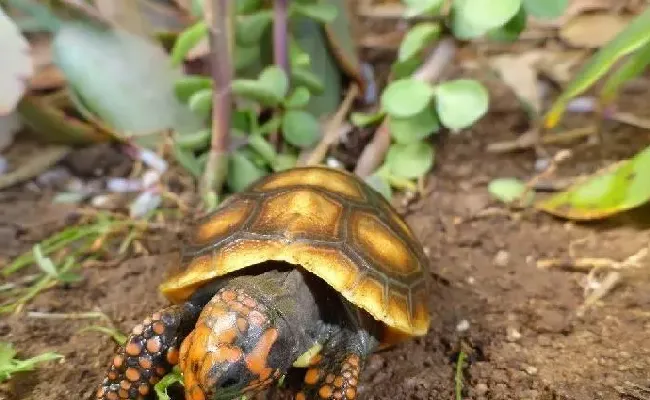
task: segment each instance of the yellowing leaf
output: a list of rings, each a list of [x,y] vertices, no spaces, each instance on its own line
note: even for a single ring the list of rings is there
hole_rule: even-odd
[[[535,207],[553,215],[574,220],[591,220],[602,219],[621,212],[635,208],[647,202],[650,198],[650,149],[650,145],[631,159],[622,162],[614,168],[608,168],[604,172],[596,174],[585,181],[575,184],[565,191],[537,203]]]
[[[12,20],[0,9],[0,115],[6,115],[12,112],[25,91],[27,82],[32,76],[34,72],[34,68],[29,45],[27,41],[22,35]]]

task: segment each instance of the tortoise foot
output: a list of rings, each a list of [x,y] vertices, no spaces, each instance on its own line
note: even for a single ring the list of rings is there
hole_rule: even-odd
[[[96,399],[103,400],[132,400],[149,398],[153,392],[153,386],[178,363],[180,341],[185,317],[192,314],[186,304],[171,306],[153,314],[134,327],[128,337],[126,343],[117,349],[103,381],[97,390]]]

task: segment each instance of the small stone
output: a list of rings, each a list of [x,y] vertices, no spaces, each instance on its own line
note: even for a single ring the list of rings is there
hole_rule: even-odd
[[[507,340],[510,342],[515,342],[519,340],[522,336],[521,334],[516,328],[512,327],[508,327],[507,330]]]
[[[463,332],[467,331],[470,327],[470,322],[465,319],[463,319],[457,324],[456,329],[459,332]]]
[[[501,251],[498,251],[494,258],[493,262],[495,266],[500,267],[507,267],[509,263],[509,262],[510,253],[504,250],[499,250]]]
[[[532,366],[525,366],[524,369],[524,371],[530,375],[536,375],[538,371],[538,370],[536,367]]]
[[[483,383],[479,383],[475,386],[474,390],[476,395],[481,396],[487,394],[487,393],[489,389],[487,384]]]

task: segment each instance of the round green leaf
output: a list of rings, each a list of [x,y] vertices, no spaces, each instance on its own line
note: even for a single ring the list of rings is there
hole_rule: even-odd
[[[275,65],[271,65],[263,70],[260,75],[258,81],[263,85],[273,92],[275,96],[279,99],[283,99],[287,94],[289,87],[289,81],[287,76],[283,70],[279,67]]]
[[[491,195],[500,201],[507,203],[511,203],[519,199],[524,194],[526,187],[524,183],[515,178],[498,178],[491,181],[488,185],[488,190]],[[534,194],[530,191],[526,199],[526,203],[530,203],[533,199]]]
[[[276,172],[287,170],[292,168],[296,166],[298,159],[295,155],[289,154],[278,154],[272,166],[273,170]]]
[[[246,154],[241,151],[232,152],[229,162],[227,183],[230,189],[235,192],[239,192],[245,190],[250,184],[268,174],[267,172],[255,165],[256,164],[244,155]]]
[[[195,75],[191,75],[189,76],[185,76],[179,79],[174,82],[174,91],[178,99],[183,103],[187,103],[192,96],[199,91],[212,88],[212,80],[207,77]]]
[[[287,99],[285,102],[285,107],[290,108],[300,108],[306,106],[309,102],[310,98],[310,94],[309,90],[305,87],[299,85]]]
[[[429,84],[409,78],[394,81],[387,86],[381,97],[381,103],[383,108],[389,115],[404,118],[415,115],[422,111],[429,103],[434,95],[434,90]]]
[[[406,7],[404,15],[406,18],[410,18],[418,16],[427,15],[433,15],[438,14],[444,4],[444,0],[402,0]]]
[[[212,89],[204,89],[197,92],[190,97],[188,103],[189,108],[197,115],[203,118],[208,118],[211,114],[212,110],[212,106],[213,96]]]
[[[204,20],[196,22],[196,23],[182,32],[180,34],[174,44],[171,54],[171,59],[172,65],[180,65],[191,50],[198,45],[200,41],[207,37],[208,29]]]
[[[464,39],[480,36],[490,30],[500,27],[504,25],[515,16],[521,7],[522,0],[455,0],[453,3],[453,25],[454,33]]]
[[[304,86],[308,88],[313,95],[319,95],[323,93],[325,88],[323,83],[321,79],[316,75],[309,70],[303,68],[297,67],[291,68],[291,77],[294,84]]]
[[[434,161],[434,149],[428,143],[422,142],[416,142],[408,144],[392,144],[387,154],[385,163],[389,168],[391,174],[399,177],[411,179],[420,177],[427,173],[433,165]]]
[[[273,10],[262,10],[249,15],[241,16],[237,16],[236,33],[236,40],[239,45],[250,46],[260,42],[266,30],[271,24],[273,20]]]
[[[247,98],[251,100],[257,101],[263,105],[270,107],[274,107],[280,103],[282,99],[277,97],[276,93],[273,90],[256,80],[244,79],[234,79],[231,85],[231,88],[234,94]]]
[[[401,44],[398,53],[398,61],[402,62],[411,58],[420,52],[440,35],[441,27],[439,23],[423,22],[416,25],[408,31]]]
[[[420,141],[436,132],[440,129],[440,124],[434,109],[431,107],[426,107],[423,111],[413,116],[406,118],[402,118],[390,117],[389,124],[391,135],[396,142],[402,144],[407,144]]]
[[[240,71],[250,67],[260,60],[260,45],[246,46],[235,45],[234,56],[234,68],[236,71]]]
[[[489,39],[497,41],[516,41],[521,33],[525,29],[527,20],[527,13],[525,7],[520,7],[519,12],[509,21],[503,26],[495,29],[488,32]]]
[[[436,87],[435,92],[438,116],[443,125],[453,130],[463,129],[472,125],[487,112],[488,108],[489,99],[487,91],[478,81],[463,79],[446,82]]]
[[[324,24],[332,23],[337,18],[338,11],[335,5],[327,1],[321,1],[323,0],[312,3],[306,3],[302,4],[295,2],[291,3],[291,8],[290,12],[294,12],[298,14],[315,20]]]
[[[568,0],[523,0],[523,4],[528,14],[538,18],[553,19],[561,16],[564,12],[568,4]]]
[[[282,130],[283,136],[287,142],[295,146],[302,148],[310,147],[316,143],[320,136],[320,127],[319,123],[314,116],[304,111],[294,110],[289,110],[284,115],[282,121]]]

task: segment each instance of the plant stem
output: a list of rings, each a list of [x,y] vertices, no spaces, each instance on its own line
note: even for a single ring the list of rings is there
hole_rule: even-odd
[[[290,75],[290,68],[288,50],[288,14],[289,0],[275,0],[274,5],[273,36],[273,44],[274,64],[276,65],[284,71],[288,78]],[[280,139],[278,130],[274,130],[270,135],[270,142],[278,152],[280,148]]]
[[[391,140],[388,116],[387,116],[375,133],[372,140],[364,149],[358,160],[355,172],[358,176],[365,177],[371,175],[381,164],[390,146]],[[413,78],[431,84],[438,80],[444,69],[454,58],[457,49],[455,40],[452,36],[441,40],[421,67],[414,73]]]
[[[278,66],[289,76],[290,72],[288,49],[288,14],[289,0],[276,0],[274,3],[274,29],[273,33],[274,49],[274,63]]]
[[[211,51],[211,73],[214,84],[213,99],[213,118],[212,125],[211,146],[201,184],[201,194],[206,201],[210,196],[219,194],[227,175],[231,120],[232,114],[232,93],[230,88],[233,77],[232,62],[233,16],[231,12],[232,2],[228,0],[213,0],[205,3],[207,7],[211,5],[212,10],[206,10],[206,17],[210,26],[209,39]]]

